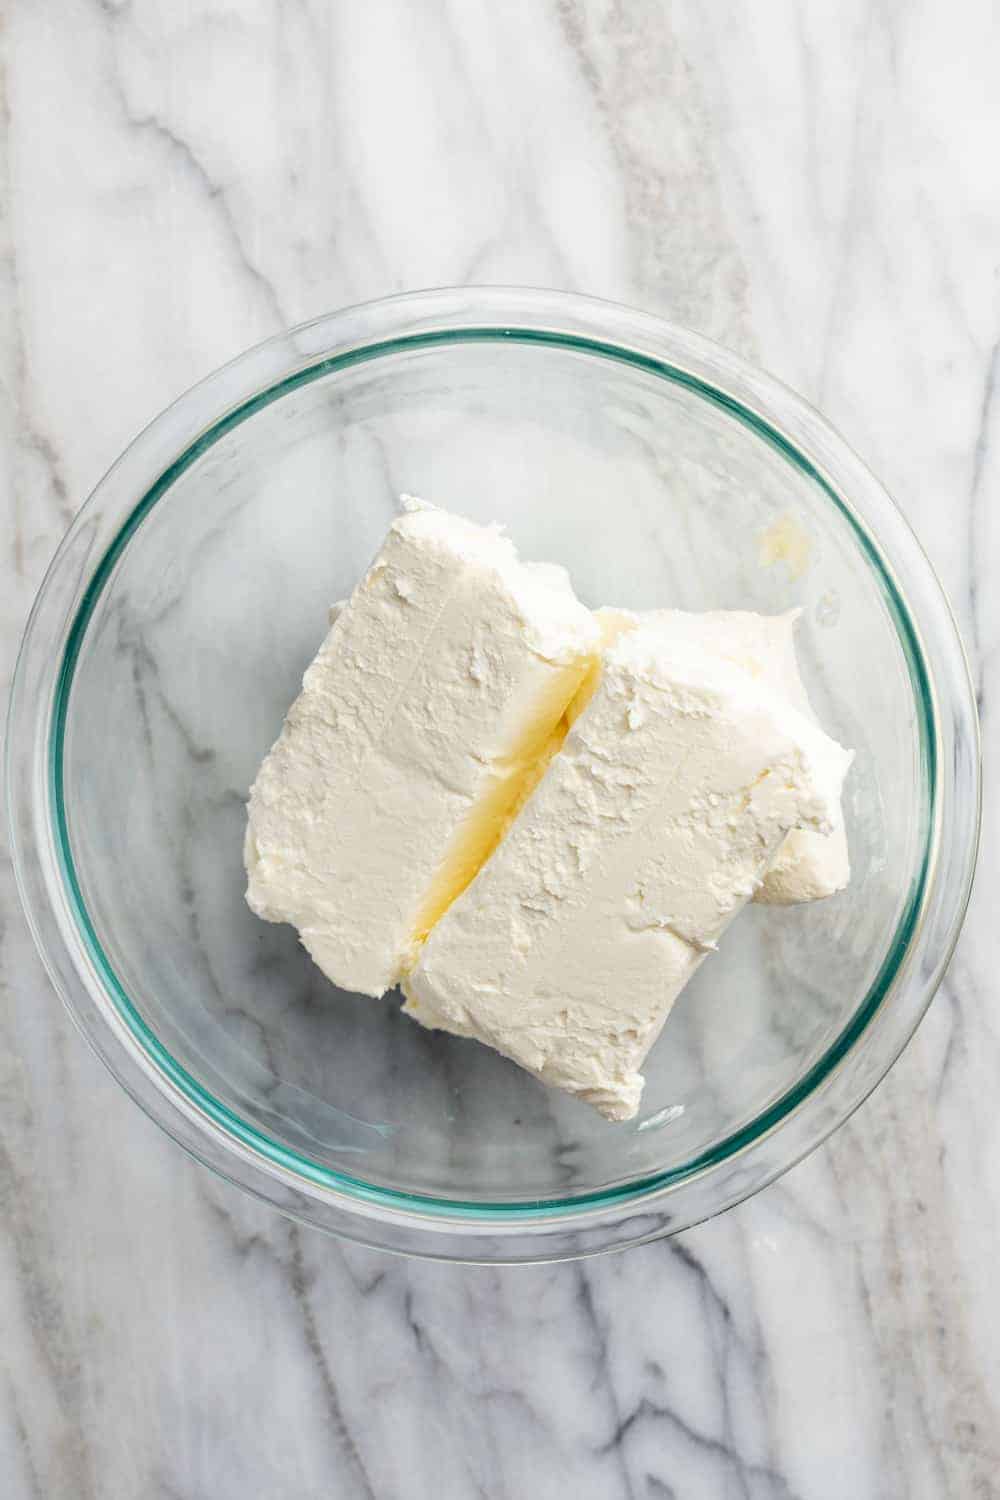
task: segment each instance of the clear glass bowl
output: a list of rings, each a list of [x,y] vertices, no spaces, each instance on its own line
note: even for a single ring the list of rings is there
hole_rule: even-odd
[[[504,1261],[580,1255],[672,1232],[724,1209],[783,1172],[841,1122],[891,1066],[928,1004],[954,943],[968,896],[977,842],[979,781],[976,711],[956,626],[927,561],[885,491],[817,414],[780,385],[709,342],[629,309],[548,292],[469,288],[392,299],[325,317],[253,349],[182,397],[133,442],[84,507],[54,561],[28,625],[13,691],[8,740],[8,791],[19,885],[38,945],[69,1010],[126,1090],[193,1155],[291,1215],[371,1245],[442,1257]],[[614,1127],[473,1043],[425,1032],[401,1015],[397,1003],[339,994],[310,963],[291,929],[263,925],[245,907],[241,849],[246,791],[325,629],[328,604],[351,591],[382,537],[403,490],[480,519],[501,519],[527,558],[566,562],[584,601],[638,607],[802,609],[799,642],[810,693],[826,727],[857,752],[846,804],[854,877],[847,893],[809,908],[750,907],[681,998],[649,1060],[641,1118]]]

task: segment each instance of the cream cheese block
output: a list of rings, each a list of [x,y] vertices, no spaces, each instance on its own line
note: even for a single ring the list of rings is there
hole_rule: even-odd
[[[643,1085],[640,1069],[678,994],[742,906],[753,896],[791,828],[828,832],[837,813],[839,790],[851,756],[761,678],[659,625],[609,615],[605,622],[609,639],[596,685],[536,789],[485,866],[436,924],[404,984],[407,1012],[422,1024],[481,1040],[550,1084],[578,1096],[615,1121],[636,1115]]]
[[[721,611],[698,613],[662,609],[628,617],[616,611],[599,611],[617,619],[631,619],[661,626],[675,639],[689,641],[741,668],[783,697],[804,716],[816,721],[801,677],[795,647],[795,629],[801,612],[796,609],[775,616],[743,611]],[[793,904],[825,898],[846,888],[850,879],[849,851],[842,809],[839,798],[829,834],[824,835],[808,829],[792,829],[782,844],[753,899],[771,904]]]
[[[600,630],[592,614],[577,600],[562,568],[520,562],[513,544],[499,532],[409,499],[370,570],[349,600],[332,612],[331,629],[309,669],[279,738],[262,765],[250,794],[245,849],[248,903],[265,920],[294,923],[307,950],[330,979],[345,988],[378,997],[400,980],[436,920],[482,865],[567,730],[566,709],[595,662]]]

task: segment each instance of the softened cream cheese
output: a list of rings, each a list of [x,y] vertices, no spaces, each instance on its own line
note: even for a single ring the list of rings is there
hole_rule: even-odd
[[[817,723],[800,673],[795,647],[795,631],[801,611],[796,609],[775,616],[743,611],[689,612],[662,610],[624,617],[615,612],[603,612],[660,626],[675,640],[685,640],[733,664],[780,696],[806,717]],[[770,904],[794,904],[822,899],[845,889],[850,879],[850,860],[843,812],[838,798],[830,832],[824,835],[808,829],[793,829],[782,844],[753,899]]]
[[[630,1119],[637,1111],[643,1084],[640,1068],[676,997],[741,907],[754,895],[790,829],[830,833],[850,756],[766,682],[659,623],[635,622],[607,646],[598,684],[534,793],[487,864],[437,924],[404,984],[407,1011],[420,1023],[484,1041],[550,1084],[583,1098],[612,1120]]]
[[[817,727],[799,674],[794,647],[795,613],[771,617],[742,612],[588,611],[575,597],[564,569],[522,562],[501,533],[409,499],[362,584],[330,612],[330,629],[251,791],[245,849],[249,904],[265,920],[292,922],[323,972],[344,988],[376,996],[402,981],[409,1013],[422,1024],[477,1038],[614,1119],[632,1118],[639,1105],[642,1063],[680,990],[747,900],[806,901],[842,888],[850,876],[839,793],[851,756]]]
[[[277,742],[264,762],[251,791],[245,849],[249,905],[264,919],[295,924],[308,951],[328,977],[346,989],[378,996],[397,983],[437,918],[480,867],[565,729],[564,714],[595,658],[600,631],[591,613],[577,600],[562,568],[521,563],[511,542],[499,532],[410,500],[364,580],[336,614]]]

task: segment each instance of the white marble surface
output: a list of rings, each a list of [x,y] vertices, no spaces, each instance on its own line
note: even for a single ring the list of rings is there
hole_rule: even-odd
[[[507,0],[8,0],[3,7],[4,84],[0,682],[6,688],[24,615],[64,526],[103,469],[146,419],[195,378],[271,330],[340,304],[418,285],[476,280],[565,286],[657,309],[756,358],[821,405],[898,496],[946,581],[972,654],[983,709],[988,786],[1000,749],[992,702],[1000,683],[1000,535],[1000,192],[1000,34],[993,0],[768,0]],[[677,1240],[587,1265],[496,1272],[397,1262],[300,1231],[192,1165],[137,1112],[80,1042],[47,984],[16,906],[6,844],[0,851],[0,1482],[5,1500],[220,1500],[330,1497],[653,1500],[1000,1496],[1000,1177],[997,1127],[1000,817],[988,788],[984,848],[972,913],[947,983],[888,1082],[828,1145],[753,1202]]]

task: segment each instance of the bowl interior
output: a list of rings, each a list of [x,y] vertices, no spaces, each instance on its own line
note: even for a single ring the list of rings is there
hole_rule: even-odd
[[[150,1047],[161,1048],[225,1113],[297,1161],[387,1189],[473,1203],[573,1199],[665,1172],[685,1172],[758,1128],[816,1073],[904,951],[928,842],[927,714],[897,597],[870,544],[808,466],[739,411],[676,374],[560,339],[460,336],[401,345],[301,375],[215,427],[142,504],[80,610],[71,640],[54,769],[64,844],[85,922],[117,1002]],[[847,893],[807,908],[748,907],[679,1000],[648,1062],[640,1120],[612,1127],[474,1043],[427,1033],[401,1015],[397,996],[376,1001],[339,992],[313,967],[291,929],[262,924],[245,907],[241,850],[246,792],[325,630],[328,604],[350,592],[378,546],[404,490],[480,520],[502,520],[526,558],[564,561],[587,604],[802,611],[798,643],[809,692],[826,728],[857,752],[845,799],[854,877]]]

